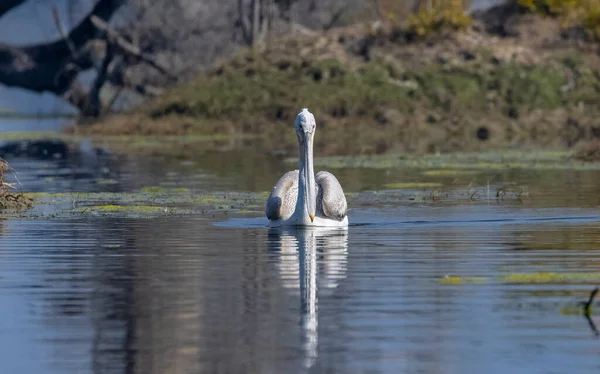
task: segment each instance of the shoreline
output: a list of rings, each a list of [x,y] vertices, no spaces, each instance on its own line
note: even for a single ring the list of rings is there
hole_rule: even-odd
[[[422,153],[476,151],[520,145],[556,149],[573,148],[600,138],[598,98],[600,94],[600,56],[597,42],[566,39],[558,20],[531,14],[517,14],[511,26],[519,31],[516,36],[501,36],[488,32],[477,19],[467,30],[448,32],[418,40],[411,40],[392,25],[358,25],[330,30],[326,32],[281,38],[261,52],[242,51],[230,60],[220,62],[191,82],[177,86],[159,97],[128,112],[106,116],[89,125],[81,124],[67,128],[68,133],[86,135],[148,135],[257,136],[266,139],[282,151],[294,148],[293,117],[301,108],[307,107],[316,115],[318,134],[315,145],[328,154],[356,153],[375,154],[394,152]]]

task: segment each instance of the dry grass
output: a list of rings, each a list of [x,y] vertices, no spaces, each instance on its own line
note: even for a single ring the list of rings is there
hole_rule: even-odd
[[[522,31],[521,36],[503,38],[475,26],[460,33],[450,33],[425,42],[412,40],[396,26],[385,24],[379,28],[362,25],[279,39],[261,53],[243,52],[228,61],[224,61],[197,78],[136,109],[133,113],[110,116],[89,127],[81,126],[76,130],[83,134],[110,135],[182,135],[261,136],[282,149],[293,149],[295,144],[294,132],[288,130],[299,109],[306,106],[314,113],[320,126],[319,138],[324,154],[408,152],[444,152],[460,150],[482,150],[510,143],[566,147],[600,136],[596,120],[600,112],[596,106],[600,83],[600,57],[595,50],[578,49],[571,43],[553,43],[550,49],[546,41],[558,36],[559,28],[544,28],[547,32],[533,35]],[[515,21],[517,28],[557,22],[528,13],[521,21]]]
[[[600,141],[596,140],[593,141],[585,142],[576,147],[573,157],[578,160],[588,162],[600,161]]]
[[[18,192],[17,193],[10,191],[15,189],[14,185],[5,181],[6,176],[11,170],[11,169],[6,161],[0,158],[0,209],[26,209],[31,207],[33,203],[33,200]]]

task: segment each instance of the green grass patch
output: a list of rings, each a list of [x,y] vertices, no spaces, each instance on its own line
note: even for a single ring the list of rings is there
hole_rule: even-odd
[[[466,153],[450,153],[437,155],[431,154],[424,155],[404,154],[396,154],[390,153],[382,155],[341,156],[321,157],[315,159],[315,165],[320,168],[372,168],[377,169],[400,168],[406,168],[425,169],[422,171],[432,170],[432,175],[441,175],[443,170],[449,170],[449,174],[461,171],[472,173],[484,170],[524,169],[543,170],[575,169],[582,170],[600,170],[600,162],[583,162],[573,158],[573,152],[553,151],[492,151],[494,152]],[[285,160],[290,163],[297,162],[296,158],[291,157]]]
[[[418,108],[441,109],[450,112],[468,110],[482,112],[489,111],[490,100],[499,108],[550,109],[580,102],[595,102],[598,93],[592,88],[598,86],[598,78],[592,74],[571,90],[560,90],[567,83],[561,70],[548,67],[523,65],[514,63],[499,65],[486,69],[477,69],[469,65],[447,68],[434,63],[406,71],[399,79],[390,71],[389,64],[377,60],[352,68],[336,60],[314,61],[302,61],[287,57],[260,57],[237,63],[230,63],[188,85],[175,90],[161,98],[150,106],[150,115],[155,118],[174,114],[209,118],[246,120],[261,118],[288,120],[302,107],[309,107],[320,119],[325,114],[335,117],[373,117],[380,108],[393,108],[403,112],[412,112]],[[417,82],[416,86],[398,84],[403,81]]]

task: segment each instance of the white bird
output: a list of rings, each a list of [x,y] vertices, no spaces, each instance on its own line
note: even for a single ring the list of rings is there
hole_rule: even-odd
[[[348,226],[347,203],[342,187],[334,175],[325,171],[320,171],[315,177],[313,165],[313,143],[316,126],[314,115],[305,108],[296,116],[295,125],[299,148],[299,170],[288,171],[277,181],[268,198],[266,205],[266,213],[270,226],[313,226],[344,227]]]

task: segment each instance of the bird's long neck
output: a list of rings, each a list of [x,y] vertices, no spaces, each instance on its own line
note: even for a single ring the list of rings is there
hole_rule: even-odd
[[[298,200],[296,206],[296,213],[305,218],[309,218],[309,206],[316,204],[316,201],[309,201],[311,198],[315,200],[316,188],[314,180],[314,173],[312,147],[309,146],[305,147],[301,145],[299,148],[299,159],[298,194]]]

